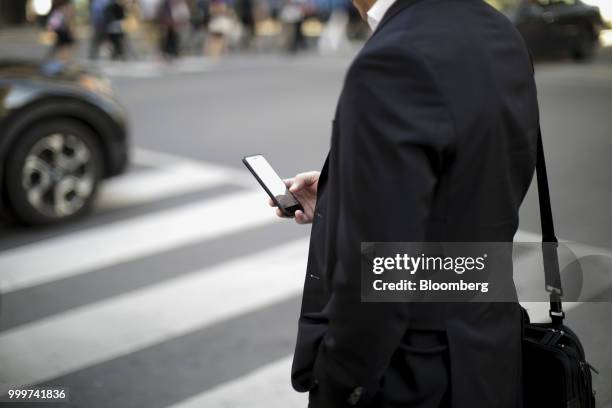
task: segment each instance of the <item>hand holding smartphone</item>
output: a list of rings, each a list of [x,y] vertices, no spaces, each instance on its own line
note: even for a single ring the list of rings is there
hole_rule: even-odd
[[[281,178],[274,170],[263,155],[257,154],[258,155],[245,156],[242,160],[245,165],[281,211],[288,217],[293,217],[297,210],[303,210],[302,206],[292,193],[289,190]]]

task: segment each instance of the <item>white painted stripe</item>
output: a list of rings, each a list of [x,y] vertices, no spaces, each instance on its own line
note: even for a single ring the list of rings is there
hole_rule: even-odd
[[[128,61],[124,62],[118,61],[101,61],[97,62],[96,67],[105,75],[113,77],[140,78],[151,78],[169,75],[175,75],[184,73],[199,72],[207,72],[213,70],[216,65],[215,61],[209,60],[205,58],[186,57],[169,64],[164,62],[154,61]]]
[[[214,238],[247,228],[279,221],[267,204],[267,197],[263,190],[258,189],[254,191],[230,194],[223,197],[173,208],[165,211],[149,214],[104,226],[77,232],[11,249],[0,253],[0,293],[5,293],[71,276],[88,272],[92,270],[117,264],[165,250],[179,247],[194,242]]]
[[[255,180],[244,166],[237,168],[215,164],[210,162],[205,162],[164,152],[159,152],[141,148],[134,148],[131,154],[132,158],[132,162],[145,166],[156,167],[162,166],[163,167],[179,164],[190,165],[193,169],[197,168],[202,172],[212,172],[220,174],[224,177],[232,180],[232,184],[243,185],[247,187],[253,187],[257,185]],[[235,160],[238,164],[239,157]]]
[[[230,174],[217,166],[195,165],[191,163],[180,163],[172,165],[129,173],[113,178],[102,183],[95,205],[96,209],[105,210],[150,203],[163,199],[213,187],[223,184],[232,184],[232,179]]]
[[[537,323],[550,322],[551,320],[549,316],[549,302],[521,302],[521,304],[528,312],[531,322]],[[563,302],[563,308],[566,312],[579,306],[584,302]]]
[[[288,356],[262,367],[244,376],[225,383],[173,405],[168,408],[198,408],[202,407],[247,408],[268,408],[305,407],[307,403],[307,394],[296,393],[290,386],[289,379],[292,357]],[[524,302],[523,306],[529,310],[532,321],[548,321],[548,304],[544,302]],[[517,238],[523,242],[537,242],[541,239],[541,235],[520,231]],[[579,303],[572,302],[565,303],[566,311],[576,307]]]
[[[544,277],[541,254],[534,252],[522,257],[517,263],[515,260],[515,268],[522,268],[533,271],[532,278],[528,281],[524,280],[520,282],[516,281],[517,289],[524,291],[529,289],[528,285],[544,286]],[[561,270],[571,262],[583,256],[596,255],[602,256],[612,259],[612,251],[608,249],[594,246],[560,240],[561,244],[565,244],[574,255],[570,257],[563,249],[559,258]],[[583,277],[581,294],[581,298],[589,299],[608,289],[612,283],[612,277],[600,275],[606,271],[598,270],[588,270]],[[529,313],[532,322],[549,322],[549,302],[521,302],[521,304]],[[541,242],[542,235],[531,232],[518,230],[514,238],[514,242]],[[563,309],[567,311],[577,307],[585,302],[571,302],[563,301]],[[524,279],[531,275],[523,275]]]
[[[182,277],[76,309],[4,332],[0,338],[0,394],[6,393],[7,387],[37,383],[115,358],[236,316],[251,310],[297,295],[302,287],[307,251],[307,239],[301,239],[280,247],[226,263]]]
[[[515,235],[513,241],[516,242],[541,242],[542,238],[543,237],[539,234],[527,231],[522,230],[518,230]]]
[[[258,369],[240,378],[225,383],[219,386],[173,405],[168,408],[200,408],[204,407],[217,408],[294,408],[306,407],[308,403],[308,395],[304,393],[297,393],[291,388],[289,380],[292,357],[288,356]]]

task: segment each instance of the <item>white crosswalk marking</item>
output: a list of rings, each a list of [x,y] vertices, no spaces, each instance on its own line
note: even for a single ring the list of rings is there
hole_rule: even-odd
[[[201,57],[183,57],[170,64],[160,61],[149,60],[135,61],[105,61],[101,60],[96,62],[97,69],[107,76],[113,77],[132,78],[152,78],[189,73],[207,72],[213,70],[218,62]],[[90,61],[82,61],[87,64]]]
[[[269,407],[306,408],[308,401],[307,394],[294,392],[289,383],[289,379],[292,357],[288,356],[251,372],[245,376],[226,383],[173,405],[168,408],[200,408],[204,407],[217,408],[271,408]]]
[[[537,288],[544,288],[544,277],[542,255],[540,251],[533,251],[514,261],[515,281],[517,289],[522,296],[528,297],[527,291],[539,293]],[[612,266],[612,251],[608,249],[585,244],[566,242],[561,241],[561,246],[559,252],[559,264],[561,272],[573,262],[582,257],[589,256],[600,256],[608,260],[608,265]],[[610,288],[612,283],[612,278],[609,274],[609,268],[600,267],[583,270],[580,292],[580,299],[592,299]],[[548,314],[549,307],[547,302],[520,302],[529,312],[530,318],[535,322],[551,321]],[[542,239],[541,235],[525,231],[519,230],[514,238],[514,242],[534,242],[539,243]],[[580,306],[584,302],[575,302],[563,301],[564,309],[568,310]],[[518,274],[520,279],[516,279]]]
[[[95,205],[96,209],[101,210],[116,209],[129,206],[140,205],[155,202],[161,199],[185,194],[225,184],[245,186],[253,186],[253,180],[249,180],[246,170],[241,172],[227,167],[148,150],[136,147],[131,153],[131,163],[150,167],[149,169],[127,173],[102,182]]]
[[[38,383],[110,360],[209,326],[299,294],[306,260],[307,240],[299,240],[284,246],[242,258],[38,320],[0,333],[0,395],[10,386]],[[204,201],[200,201],[26,245],[0,253],[0,293],[7,293],[69,277],[201,241],[216,239],[228,234],[278,221],[265,203],[265,193],[258,188],[248,173],[230,168],[136,148],[133,154],[134,161],[150,168],[110,180],[101,187],[96,209],[112,209],[143,204],[221,185],[237,185],[251,189]],[[307,405],[307,397],[292,390],[289,384],[290,357],[286,357],[178,403],[173,408],[209,407],[230,408],[298,407]],[[523,302],[533,321],[548,321],[548,304],[544,302]],[[595,254],[612,257],[609,250],[583,245],[571,245],[576,255]],[[518,267],[537,270],[542,259],[527,252],[519,261]],[[516,283],[519,288],[543,284],[543,274],[535,273]],[[539,235],[520,230],[514,240],[521,242],[540,242]],[[583,292],[591,294],[599,293],[603,288],[588,286],[588,280]],[[565,303],[566,311],[581,303]]]
[[[0,336],[0,394],[5,393],[10,386],[33,384],[135,351],[240,314],[297,295],[303,284],[303,273],[308,241],[302,239],[274,249],[226,263],[176,279],[67,312],[4,332]]]
[[[141,148],[135,148],[132,152],[132,162],[138,164],[153,167],[167,167],[179,164],[188,165],[192,168],[196,169],[199,174],[206,172],[212,172],[226,179],[231,180],[231,183],[241,185],[247,187],[254,185],[254,180],[247,170],[241,166],[240,170],[207,162],[192,159],[163,152],[154,151]]]
[[[95,207],[102,210],[145,204],[169,197],[176,196],[225,184],[232,184],[231,174],[219,168],[202,164],[195,165],[191,163],[179,163],[149,170],[134,172],[108,180],[101,184]]]
[[[289,383],[289,377],[291,362],[291,355],[264,366],[244,376],[225,383],[172,405],[168,408],[198,408],[202,407],[235,408],[266,408],[271,406],[284,407],[305,407],[307,403],[307,396],[293,391]],[[529,312],[532,322],[542,322],[549,321],[548,311],[549,306],[547,302],[520,302]],[[520,260],[519,267],[523,267],[533,271],[541,269],[541,257],[534,256],[536,251],[529,253]],[[518,231],[515,237],[515,242],[541,242],[541,235],[523,231]],[[608,250],[582,245],[574,245],[578,253],[583,254],[589,253],[610,254]],[[582,302],[564,302],[565,311],[578,307]],[[535,274],[535,278],[543,284],[543,275]],[[529,274],[524,276],[534,276]]]
[[[182,206],[156,213],[141,216],[89,230],[80,231],[56,238],[30,244],[0,253],[0,293],[5,293],[101,268],[206,239],[216,238],[239,230],[275,222],[279,222],[267,205],[265,193],[259,189],[243,193],[236,193],[214,199]]]

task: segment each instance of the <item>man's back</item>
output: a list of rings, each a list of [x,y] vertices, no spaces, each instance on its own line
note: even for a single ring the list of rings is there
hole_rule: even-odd
[[[435,158],[443,169],[432,206],[426,238],[431,241],[511,241],[518,225],[518,209],[533,175],[538,124],[536,91],[530,59],[520,34],[505,17],[481,0],[421,0],[399,12],[375,33],[356,60],[354,64],[390,47],[392,42],[395,51],[417,58],[443,99],[453,126],[452,135],[442,142],[444,157]]]
[[[350,67],[338,105],[329,157],[320,179],[315,220],[312,227],[310,253],[293,371],[294,387],[307,390],[314,378],[319,384],[319,399],[330,400],[360,386],[365,399],[372,398],[385,406],[418,406],[430,404],[475,407],[514,407],[520,405],[520,311],[516,303],[429,304],[425,303],[362,303],[360,297],[360,242],[511,242],[518,225],[518,211],[534,172],[538,116],[537,99],[530,60],[522,39],[510,22],[481,0],[398,0],[387,12],[379,26]],[[314,406],[327,406],[317,402],[316,392],[310,395]],[[426,380],[415,379],[415,373],[422,373]],[[430,392],[431,400],[423,399],[423,392]],[[315,275],[322,283],[308,277]]]
[[[518,210],[532,178],[534,168],[538,126],[536,90],[529,56],[520,35],[506,18],[480,0],[424,0],[408,13],[389,22],[389,31],[406,24],[409,44],[417,48],[430,68],[444,97],[453,120],[455,137],[444,176],[440,178],[439,194],[434,202],[433,211],[435,219],[428,237],[433,240],[460,241],[511,241],[518,225]],[[443,228],[439,229],[437,221],[441,221]]]

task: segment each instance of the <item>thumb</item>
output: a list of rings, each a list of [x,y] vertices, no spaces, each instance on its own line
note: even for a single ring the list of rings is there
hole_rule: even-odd
[[[309,172],[307,173],[302,173],[295,176],[293,184],[290,187],[290,191],[293,192],[299,191],[305,187],[315,183],[318,178],[318,174],[315,172]]]
[[[285,185],[287,188],[291,189],[292,185],[296,184],[295,183],[295,178],[290,178],[286,179],[283,179],[283,181]]]
[[[302,189],[304,185],[304,183],[302,179],[298,176],[296,176],[293,180],[293,181],[289,186],[289,191],[292,192],[296,192]]]

